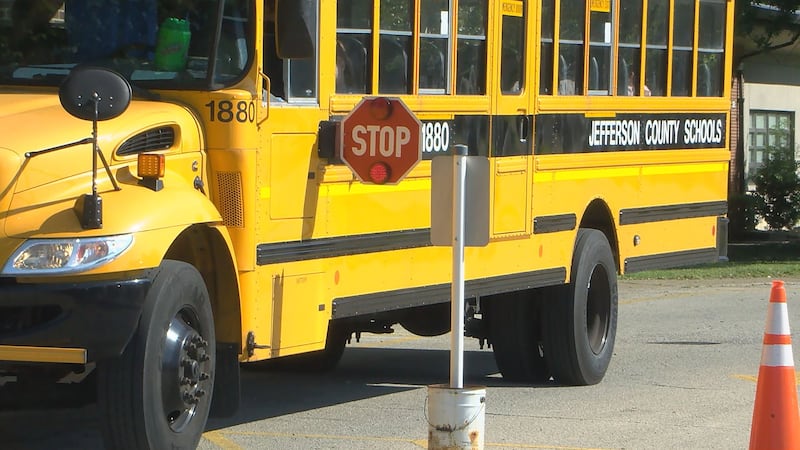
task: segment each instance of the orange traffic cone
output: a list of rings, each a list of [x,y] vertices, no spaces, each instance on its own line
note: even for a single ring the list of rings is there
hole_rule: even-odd
[[[800,411],[798,407],[798,400],[785,289],[783,281],[776,281],[772,283],[761,361],[759,370],[750,439],[750,450],[800,449]]]

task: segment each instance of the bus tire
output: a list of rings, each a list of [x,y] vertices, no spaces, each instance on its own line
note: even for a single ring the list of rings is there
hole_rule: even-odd
[[[561,294],[544,301],[544,349],[551,372],[556,382],[566,385],[591,385],[599,383],[605,375],[612,356],[616,331],[618,306],[617,275],[615,261],[608,240],[602,232],[592,229],[579,229],[573,255],[570,283],[561,289],[553,290]]]
[[[196,448],[206,425],[212,399],[216,345],[213,318],[208,292],[200,273],[192,266],[183,262],[165,260],[158,269],[144,303],[137,330],[120,357],[98,362],[98,414],[105,447],[111,449],[143,449]]]
[[[421,306],[409,310],[399,321],[400,325],[405,329],[414,335],[427,337],[438,336],[448,333],[451,328],[451,311],[450,302]]]
[[[489,340],[491,344],[496,363],[505,380],[518,382],[541,383],[548,381],[550,376],[541,340],[541,316],[540,303],[532,291],[517,292],[495,295],[486,303]]]

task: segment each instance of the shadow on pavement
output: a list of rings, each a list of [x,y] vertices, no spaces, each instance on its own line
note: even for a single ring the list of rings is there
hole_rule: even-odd
[[[303,373],[242,368],[242,403],[236,416],[223,419],[210,419],[206,429],[213,430],[305,411],[422,388],[434,384],[449,384],[449,350],[348,347],[337,369],[324,373]],[[0,410],[0,446],[5,450],[24,449],[28,450],[51,449],[56,444],[58,449],[86,449],[101,448],[97,419],[98,412],[94,404],[75,408],[47,408],[44,403],[25,410]],[[502,380],[499,374],[491,350],[464,352],[464,384],[492,387],[511,387],[519,385]]]
[[[264,419],[416,389],[435,384],[448,384],[450,357],[449,350],[398,349],[392,348],[348,348],[336,370],[325,373],[302,373],[287,371],[269,371],[261,369],[250,369],[245,365],[242,371],[242,402],[238,413],[230,419],[210,419],[207,431]],[[500,377],[491,350],[465,352],[464,385],[515,386]]]

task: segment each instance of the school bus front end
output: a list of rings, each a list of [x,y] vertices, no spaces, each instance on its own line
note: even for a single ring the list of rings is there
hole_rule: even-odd
[[[241,93],[235,89],[214,98],[209,91],[232,85],[241,78],[248,60],[219,51],[215,34],[227,30],[226,17],[236,16],[243,3],[208,2],[196,16],[195,43],[186,53],[180,70],[153,61],[154,48],[140,45],[140,38],[155,45],[160,13],[185,17],[187,13],[159,11],[174,4],[150,2],[92,3],[68,1],[47,12],[46,29],[23,30],[27,35],[17,37],[6,29],[0,42],[0,327],[0,395],[3,406],[34,407],[31,399],[76,393],[80,403],[96,401],[103,414],[104,445],[112,449],[138,440],[143,448],[195,447],[206,424],[215,383],[232,386],[231,396],[219,395],[214,409],[229,414],[238,402],[238,358],[242,344],[236,250],[224,216],[216,204],[218,183],[211,183],[207,117],[199,112],[211,99],[224,106]],[[248,147],[247,139],[226,139],[224,144],[211,140],[217,148]],[[13,11],[24,10],[26,2],[16,2]],[[64,380],[80,380],[77,390]]]
[[[216,266],[233,279],[230,243],[218,211],[204,192],[206,162],[200,125],[190,109],[171,103],[134,100],[121,117],[97,123],[99,139],[92,143],[92,122],[70,116],[60,104],[57,90],[18,88],[0,95],[5,114],[0,125],[4,137],[0,154],[2,158],[0,236],[0,372],[17,379],[3,387],[10,393],[25,384],[53,382],[72,372],[89,372],[94,365],[121,357],[139,327],[147,294],[164,271],[163,260],[197,263],[219,257]],[[162,171],[142,173],[148,156],[164,165]],[[180,327],[187,339],[214,330],[190,331]],[[200,376],[210,368],[201,366],[194,382],[201,389]],[[226,282],[235,299],[236,286]],[[190,373],[176,368],[175,373]]]
[[[54,383],[75,372],[95,382],[105,446],[115,448],[139,441],[144,448],[189,448],[198,445],[209,412],[233,412],[239,399],[239,366],[277,358],[312,371],[333,368],[353,335],[392,332],[398,325],[419,336],[450,333],[450,250],[431,245],[431,166],[435,156],[451,154],[453,144],[466,144],[471,155],[489,159],[489,245],[466,249],[466,335],[490,343],[501,374],[510,380],[585,385],[601,382],[613,356],[617,319],[617,273],[717,259],[717,230],[725,211],[730,67],[721,59],[731,50],[733,6],[721,0],[695,0],[691,9],[676,1],[488,0],[274,0],[122,0],[108,3],[70,0],[27,34],[0,33],[0,372],[0,393],[26,402],[24,385]],[[393,97],[421,122],[422,159],[399,184],[361,184],[341,157],[343,121],[364,98]],[[671,27],[689,27],[699,35],[690,42],[651,42],[647,39]],[[667,127],[654,142],[646,127]]]

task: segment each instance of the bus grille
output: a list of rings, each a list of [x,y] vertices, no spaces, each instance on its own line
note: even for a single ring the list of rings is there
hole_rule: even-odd
[[[155,151],[168,149],[174,145],[175,135],[175,130],[171,127],[162,127],[146,131],[132,137],[119,147],[116,154],[120,156],[150,151]]]
[[[244,227],[244,221],[241,177],[241,173],[237,172],[217,172],[217,180],[219,196],[219,202],[218,207],[222,216],[224,224],[229,227],[236,227],[240,228]]]
[[[18,307],[4,307],[0,308],[0,337],[14,335],[53,321],[62,315],[62,308],[56,305],[46,305],[42,306]]]

